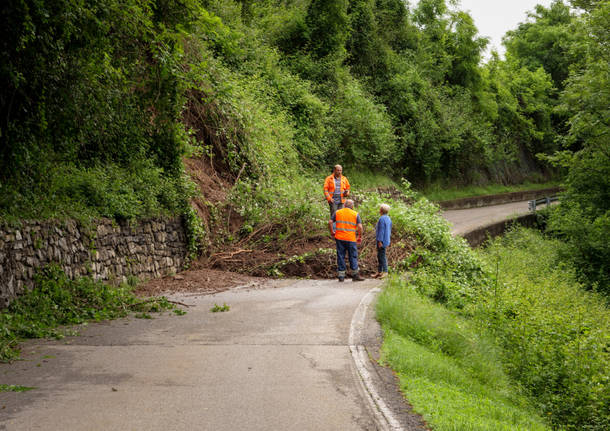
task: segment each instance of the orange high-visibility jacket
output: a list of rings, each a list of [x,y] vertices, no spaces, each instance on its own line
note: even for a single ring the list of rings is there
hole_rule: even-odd
[[[335,215],[336,220],[335,239],[347,241],[356,242],[357,222],[358,213],[352,209],[348,208],[344,208],[337,211]]]
[[[328,202],[332,202],[333,194],[335,190],[335,186],[334,175],[332,174],[326,178],[324,185],[324,194]],[[346,177],[342,175],[341,178],[341,202],[344,203],[346,199],[343,195],[343,192],[350,189],[350,185]]]

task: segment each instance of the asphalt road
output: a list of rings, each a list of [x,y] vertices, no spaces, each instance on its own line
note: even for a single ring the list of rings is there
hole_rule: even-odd
[[[360,283],[312,280],[267,281],[258,287],[238,288],[213,295],[181,294],[171,298],[191,305],[185,317],[166,313],[149,320],[130,318],[78,327],[80,335],[59,340],[33,340],[23,344],[22,361],[0,365],[0,383],[35,387],[29,392],[0,392],[0,430],[318,430],[424,430],[422,423],[401,398],[394,374],[375,363],[382,334],[373,317],[374,290],[381,284],[375,279]],[[443,214],[454,226],[454,235],[520,212],[527,212],[527,202],[474,209],[449,211]],[[210,307],[226,303],[231,307],[227,313],[211,313]]]
[[[209,296],[181,295],[172,298],[191,305],[184,317],[168,313],[149,320],[131,318],[93,324],[80,328],[80,336],[56,341],[35,340],[25,343],[21,361],[10,364],[0,364],[0,383],[36,387],[32,391],[0,393],[0,430],[335,430],[422,429],[417,417],[410,415],[396,388],[395,376],[367,359],[375,356],[381,337],[371,309],[372,291],[380,283],[372,279],[361,283],[305,280],[286,280],[267,284],[255,289],[236,289]],[[379,414],[378,401],[382,399],[383,408],[394,412],[390,420]],[[225,304],[231,305],[227,313],[211,313],[210,307]],[[363,383],[363,374],[376,385],[372,390]]]
[[[453,224],[452,233],[455,235],[461,235],[480,227],[496,222],[504,220],[514,215],[526,214],[529,212],[528,205],[528,201],[517,202],[491,206],[457,210],[448,210],[443,212],[443,217]]]

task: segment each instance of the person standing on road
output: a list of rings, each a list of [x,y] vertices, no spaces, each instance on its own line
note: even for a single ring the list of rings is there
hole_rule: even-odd
[[[376,226],[376,239],[378,263],[378,272],[372,277],[377,278],[384,278],[388,275],[388,270],[386,253],[386,249],[390,244],[392,222],[388,214],[391,206],[383,203],[380,207],[380,217]]]
[[[343,209],[346,198],[349,196],[350,190],[350,185],[347,177],[342,175],[342,165],[334,165],[333,173],[326,178],[323,189],[325,197],[329,204],[330,210],[330,216],[332,217],[338,209]]]
[[[345,201],[345,207],[336,211],[329,221],[329,231],[336,241],[337,253],[338,281],[343,282],[346,274],[345,256],[347,251],[351,272],[352,281],[363,281],[364,279],[359,274],[357,245],[362,242],[363,227],[360,215],[353,209],[354,203],[350,198]]]

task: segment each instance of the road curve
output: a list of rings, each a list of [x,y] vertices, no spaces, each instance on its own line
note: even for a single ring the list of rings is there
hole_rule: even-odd
[[[475,208],[456,210],[447,210],[442,213],[443,217],[453,225],[452,230],[452,235],[462,235],[475,229],[496,222],[505,220],[515,215],[527,214],[529,212],[528,205],[528,201],[516,202],[491,206]]]
[[[191,304],[187,316],[164,314],[151,321],[132,318],[94,324],[81,328],[81,335],[57,341],[40,340],[24,343],[23,361],[0,365],[0,383],[33,387],[32,391],[0,393],[0,430],[97,430],[120,429],[175,430],[424,430],[421,420],[409,412],[396,387],[396,381],[391,372],[374,363],[381,336],[369,304],[378,281],[338,283],[334,280],[285,280],[266,283],[257,288],[247,286],[213,295],[183,294],[172,299]],[[444,217],[453,223],[453,234],[462,234],[475,228],[527,211],[527,201],[489,207],[444,212]],[[227,303],[231,308],[226,313],[210,313],[210,307]]]
[[[380,341],[380,330],[368,312],[367,322],[354,314],[363,300],[380,283],[374,280],[357,283],[328,280],[287,280],[253,288],[236,289],[209,296],[181,295],[172,298],[192,305],[185,316],[167,314],[148,320],[130,318],[90,325],[82,330],[80,336],[57,341],[33,341],[25,344],[22,356],[26,361],[0,365],[1,383],[36,387],[30,392],[0,394],[0,430],[96,430],[119,429],[173,430],[329,430],[424,429],[406,411],[406,406],[395,387],[395,378],[369,363],[364,365],[366,373],[383,386],[371,392],[362,381],[362,368],[355,363],[369,358]],[[384,401],[385,408],[397,410],[397,416],[386,422],[371,407],[371,394]],[[210,307],[225,304],[230,305],[230,312],[210,313]],[[358,321],[355,330],[351,320]]]

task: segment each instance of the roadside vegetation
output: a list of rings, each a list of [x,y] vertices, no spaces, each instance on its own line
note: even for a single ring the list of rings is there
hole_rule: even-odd
[[[69,1],[9,1],[0,28],[0,222],[18,223],[20,219],[92,218],[136,219],[161,215],[185,215],[192,258],[202,255],[208,266],[256,271],[257,275],[286,275],[292,265],[332,264],[321,185],[335,163],[343,163],[370,235],[382,200],[390,204],[396,240],[390,258],[396,270],[412,269],[408,277],[392,277],[377,308],[387,337],[383,359],[400,373],[403,388],[416,409],[437,429],[534,429],[601,430],[609,428],[608,326],[607,299],[610,292],[610,156],[608,152],[610,0],[557,0],[548,8],[537,6],[528,20],[505,36],[506,59],[493,54],[485,64],[480,58],[487,41],[479,35],[471,17],[449,1],[348,0],[105,0]],[[411,184],[432,198],[437,184],[469,187],[553,180],[560,175],[565,189],[559,209],[549,212],[547,236],[517,230],[480,253],[471,251],[463,241],[452,238],[435,205],[412,192]],[[142,303],[124,288],[114,289],[88,279],[72,280],[48,268],[35,288],[2,312],[1,359],[10,359],[19,338],[61,335],[56,326],[113,317],[135,310],[143,317],[167,305],[162,299]],[[375,241],[368,236],[362,258],[371,257]]]
[[[551,428],[518,389],[517,385],[511,383],[503,368],[499,351],[490,337],[486,338],[469,319],[460,316],[411,289],[399,279],[392,279],[377,303],[378,317],[384,324],[384,342],[382,350],[382,361],[390,366],[398,373],[401,389],[409,402],[434,430],[550,430]]]
[[[479,251],[471,251],[457,238],[433,253],[423,252],[421,264],[406,276],[395,276],[388,283],[378,302],[377,311],[386,336],[383,349],[383,360],[399,373],[404,393],[416,410],[437,429],[489,430],[494,429],[531,429],[604,430],[610,425],[610,322],[606,300],[598,294],[586,291],[578,281],[576,269],[562,257],[568,244],[533,230],[518,228]],[[533,421],[528,426],[520,420]]]
[[[18,343],[24,339],[39,338],[62,338],[75,332],[69,326],[83,323],[124,317],[133,313],[137,316],[150,318],[149,313],[175,309],[175,306],[164,297],[140,299],[131,293],[132,286],[126,284],[116,288],[103,283],[94,281],[87,276],[72,281],[56,266],[48,266],[35,276],[35,287],[11,302],[7,309],[0,310],[0,362],[15,360],[19,355]]]

